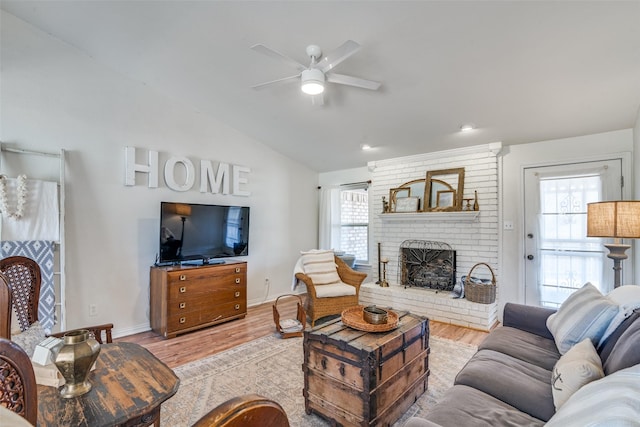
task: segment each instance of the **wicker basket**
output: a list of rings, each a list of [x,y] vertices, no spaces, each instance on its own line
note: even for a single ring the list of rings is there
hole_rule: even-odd
[[[496,281],[495,274],[491,266],[485,263],[476,263],[471,269],[465,279],[464,286],[465,297],[468,301],[485,304],[489,304],[495,302],[496,296]],[[492,278],[490,284],[476,283],[470,280],[473,270],[480,265],[483,265],[487,267],[491,273]]]

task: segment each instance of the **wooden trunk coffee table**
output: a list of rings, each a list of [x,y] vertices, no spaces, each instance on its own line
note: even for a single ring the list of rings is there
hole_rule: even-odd
[[[122,342],[102,345],[96,364],[96,368],[88,376],[93,388],[88,393],[74,398],[65,399],[61,397],[58,388],[38,385],[38,426],[66,426],[79,427],[124,426],[128,427],[137,426],[160,425],[160,405],[178,391],[179,380],[172,370],[147,350],[137,344]]]
[[[346,327],[339,318],[304,332],[304,385],[305,409],[307,413],[314,412],[336,424],[347,426],[389,426],[403,414],[427,388],[429,372],[428,362],[429,346],[429,328],[428,319],[406,312],[397,311],[400,325],[395,329],[385,332],[368,332]]]

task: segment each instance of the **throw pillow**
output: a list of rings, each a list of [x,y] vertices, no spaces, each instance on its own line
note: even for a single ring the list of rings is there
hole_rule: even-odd
[[[586,339],[571,348],[565,355],[561,356],[555,365],[552,372],[552,394],[556,411],[578,390],[586,384],[604,377],[604,373],[599,355],[590,339]]]
[[[46,334],[44,329],[37,320],[26,330],[16,335],[12,335],[11,340],[22,348],[27,354],[31,358],[35,350],[36,346],[46,338]]]
[[[598,289],[589,282],[568,297],[558,310],[548,318],[546,324],[554,339],[560,354],[565,354],[571,347],[587,338],[597,345],[612,320],[617,314],[619,310],[618,305],[607,297],[602,295]]]
[[[602,346],[607,338],[632,314],[634,310],[640,308],[640,286],[634,285],[625,285],[614,289],[606,296],[619,306],[619,311],[607,328],[604,333],[598,344],[598,349]]]
[[[640,365],[636,365],[629,368],[621,370],[584,386],[571,396],[567,402],[558,410],[544,427],[589,426],[637,426],[640,419]]]
[[[322,285],[327,284],[340,283],[341,281],[337,271],[337,268],[334,257],[334,252],[331,250],[322,250],[324,251],[314,250],[316,251],[301,252],[302,266],[305,274],[310,277],[314,285]]]

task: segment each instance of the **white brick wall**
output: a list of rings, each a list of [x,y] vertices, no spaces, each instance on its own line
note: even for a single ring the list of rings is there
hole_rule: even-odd
[[[434,240],[448,243],[457,253],[457,281],[463,275],[467,274],[476,263],[485,262],[492,266],[496,275],[499,292],[498,257],[498,171],[497,156],[502,144],[488,144],[469,149],[451,150],[444,152],[386,160],[382,162],[370,162],[369,167],[372,172],[370,225],[371,233],[375,240],[371,242],[372,265],[377,266],[377,243],[381,242],[381,255],[390,259],[387,269],[387,279],[392,284],[398,284],[398,264],[399,246],[405,240]],[[397,187],[408,181],[425,178],[427,171],[465,167],[464,198],[474,197],[474,190],[478,192],[479,215],[451,215],[445,212],[441,213],[400,214],[382,214],[382,196],[389,197],[389,189]],[[484,266],[474,269],[474,276],[490,277],[490,273]],[[446,304],[439,310],[450,311],[450,304]],[[377,268],[373,268],[372,274],[377,276]],[[430,292],[423,288],[415,291]],[[489,320],[492,324],[495,318]]]

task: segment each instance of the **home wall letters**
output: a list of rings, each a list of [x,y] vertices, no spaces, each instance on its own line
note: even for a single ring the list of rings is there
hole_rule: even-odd
[[[247,176],[252,170],[247,167],[220,162],[215,169],[213,161],[201,159],[199,163],[200,169],[200,179],[199,192],[206,193],[241,196],[251,196],[250,192],[240,188],[250,183]],[[163,175],[165,183],[171,190],[183,192],[192,189],[195,183],[196,171],[194,163],[186,157],[178,156],[172,156],[165,163],[163,169]],[[136,186],[136,172],[147,174],[148,188],[157,188],[159,172],[159,151],[148,150],[147,163],[136,163],[136,147],[125,147],[125,186]]]

